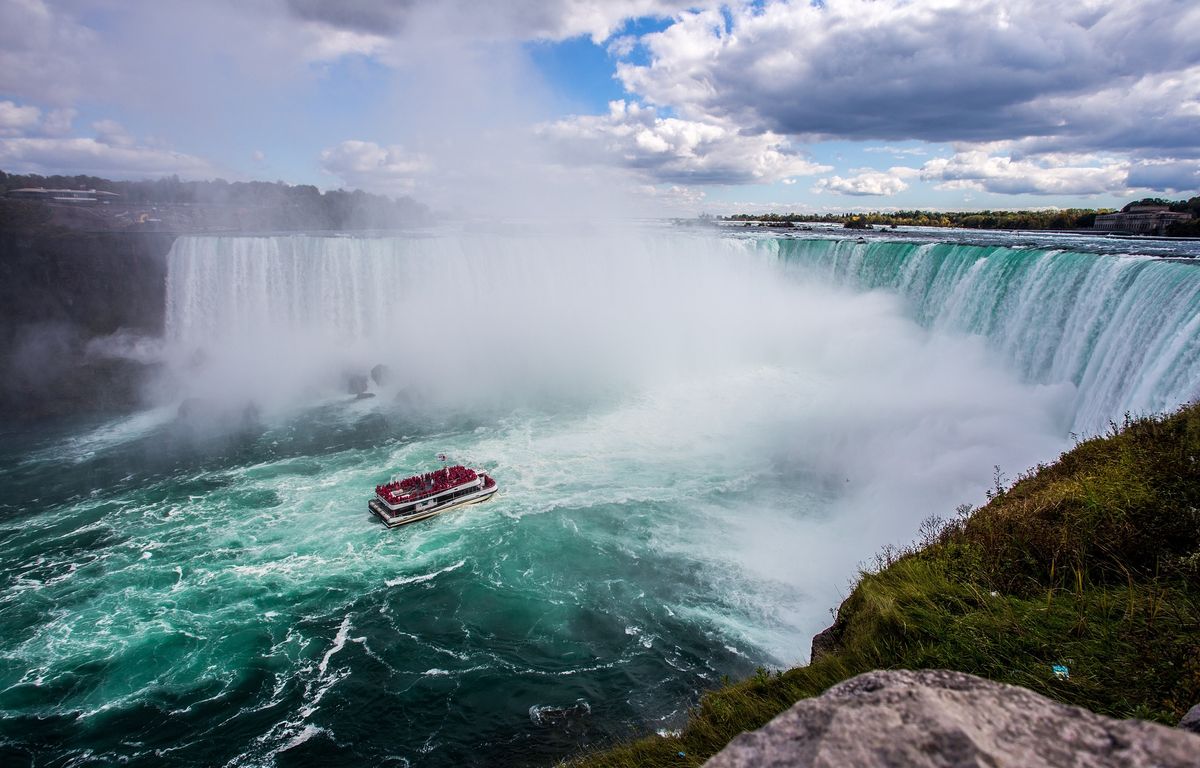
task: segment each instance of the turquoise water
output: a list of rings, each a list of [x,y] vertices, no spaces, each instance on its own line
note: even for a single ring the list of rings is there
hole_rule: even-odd
[[[1197,274],[1187,265],[1138,258],[970,246],[634,235],[609,238],[189,238],[171,253],[164,376],[142,412],[111,421],[4,434],[0,445],[0,754],[5,764],[276,765],[547,765],[582,746],[680,725],[701,690],[756,669],[802,662],[857,565],[883,544],[909,539],[922,518],[983,497],[997,463],[1012,474],[1069,446],[1069,433],[1132,408],[1165,409],[1195,396]],[[489,471],[502,486],[496,500],[391,532],[369,518],[365,503],[371,487],[393,473],[433,469],[437,452]],[[393,374],[362,401],[346,396],[342,375],[384,361]],[[206,402],[202,417],[177,418],[184,397]],[[241,419],[250,400],[259,416]]]

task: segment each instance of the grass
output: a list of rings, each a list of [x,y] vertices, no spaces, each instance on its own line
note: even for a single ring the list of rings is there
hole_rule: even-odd
[[[1136,717],[1173,725],[1200,697],[1200,404],[1169,415],[1127,420],[1100,437],[1082,442],[1052,465],[1036,467],[1007,489],[999,477],[988,504],[978,510],[962,509],[952,521],[931,518],[923,527],[920,545],[881,553],[837,612],[837,650],[807,666],[773,674],[761,670],[755,677],[707,693],[692,712],[678,737],[650,737],[584,754],[567,763],[580,768],[699,765],[743,731],[756,729],[795,703],[859,673],[878,668],[946,668],[1023,686],[1048,697],[1118,718]],[[1070,679],[1058,679],[1051,668],[1058,663],[1070,668]]]

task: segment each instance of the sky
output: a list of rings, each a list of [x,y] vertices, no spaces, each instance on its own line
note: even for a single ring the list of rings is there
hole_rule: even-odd
[[[0,168],[11,173],[84,173],[115,178],[257,179],[412,196],[441,210],[562,212],[604,210],[628,214],[694,214],[699,212],[1108,207],[1148,195],[1183,199],[1200,193],[1200,2],[1185,0],[810,0],[700,3],[665,0],[340,0],[0,0]]]

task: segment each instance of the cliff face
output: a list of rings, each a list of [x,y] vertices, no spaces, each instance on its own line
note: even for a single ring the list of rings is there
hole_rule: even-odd
[[[0,361],[0,423],[131,406],[150,370],[134,351],[124,349],[139,337],[158,337],[162,334],[165,311],[166,256],[176,236],[169,233],[84,232],[49,229],[28,229],[24,231],[0,231]]]

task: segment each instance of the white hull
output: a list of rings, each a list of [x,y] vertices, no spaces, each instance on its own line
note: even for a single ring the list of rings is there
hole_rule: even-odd
[[[370,511],[379,517],[387,527],[392,528],[431,518],[456,508],[482,502],[491,498],[499,488],[494,483],[489,487],[479,489],[474,493],[456,498],[445,503],[431,508],[406,514],[396,514],[377,498],[371,499],[368,504]]]

